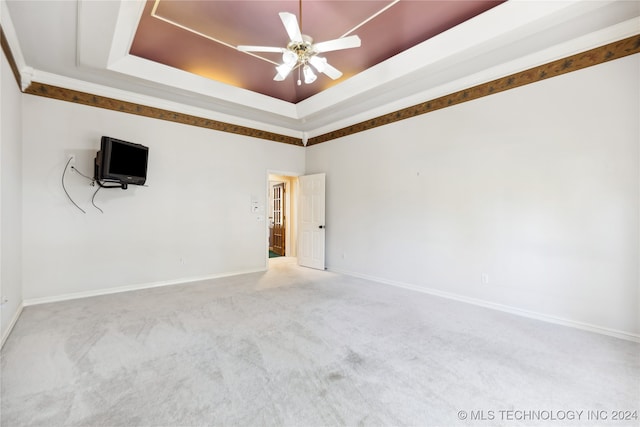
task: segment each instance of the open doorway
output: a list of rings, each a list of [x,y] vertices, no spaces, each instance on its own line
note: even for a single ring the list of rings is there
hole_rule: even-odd
[[[267,215],[268,237],[268,258],[293,257],[297,257],[297,204],[298,180],[297,176],[290,176],[270,173],[268,176]]]

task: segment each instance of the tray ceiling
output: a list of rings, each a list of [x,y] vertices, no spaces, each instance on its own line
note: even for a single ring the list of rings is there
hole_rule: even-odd
[[[402,0],[352,32],[362,38],[362,47],[325,54],[329,62],[346,74],[336,83],[321,75],[313,84],[297,87],[291,76],[282,82],[273,82],[274,65],[207,39],[219,37],[228,44],[281,45],[288,39],[277,12],[286,11],[298,14],[296,1],[159,1],[157,18],[149,16],[153,3],[142,0],[4,0],[0,2],[2,27],[17,63],[23,86],[32,81],[176,112],[307,140],[316,136],[612,42],[640,33],[640,2],[608,0],[509,1],[505,2]],[[321,42],[341,36],[393,1],[331,1],[303,0],[302,30]],[[187,30],[167,21],[179,22]],[[208,36],[195,35],[193,29]]]
[[[293,103],[297,103],[357,74],[469,19],[503,2],[492,0],[454,1],[364,1],[306,0],[301,3],[297,1],[193,1],[149,0],[144,8],[130,51],[133,55],[235,86]],[[304,34],[310,35],[317,42],[336,39],[348,34],[357,34],[363,42],[360,48],[330,52],[324,55],[333,66],[343,72],[344,76],[335,81],[321,74],[314,83],[297,85],[297,69],[285,81],[274,81],[275,69],[273,62],[282,63],[281,54],[269,53],[248,54],[234,49],[239,45],[252,45],[285,47],[289,40],[279,17],[278,12],[289,12],[297,15]]]

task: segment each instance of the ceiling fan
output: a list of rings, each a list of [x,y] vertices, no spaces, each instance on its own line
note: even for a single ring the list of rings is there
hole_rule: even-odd
[[[328,63],[326,58],[318,56],[317,54],[338,50],[361,47],[361,39],[356,35],[341,38],[313,44],[313,39],[309,36],[302,34],[296,15],[288,12],[279,12],[280,17],[290,40],[286,47],[252,46],[241,45],[236,48],[244,52],[267,52],[282,53],[283,63],[275,67],[277,72],[274,78],[275,81],[283,81],[294,68],[301,67],[305,84],[314,83],[317,77],[309,64],[319,72],[335,80],[341,77],[342,73]],[[302,16],[302,1],[300,0],[300,16]],[[300,77],[296,84],[301,85]]]

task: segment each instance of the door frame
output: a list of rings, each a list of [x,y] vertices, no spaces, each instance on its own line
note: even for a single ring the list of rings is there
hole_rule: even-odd
[[[270,185],[270,175],[277,175],[291,178],[295,188],[287,189],[287,202],[290,212],[297,211],[298,207],[298,192],[297,185],[298,178],[304,173],[278,170],[268,169],[265,176],[265,193],[268,197],[271,190]],[[297,223],[297,214],[295,215],[286,215],[285,223],[290,237],[289,244],[285,246],[285,255],[294,248],[297,250],[297,224],[294,224],[294,219]],[[269,268],[269,209],[265,213],[265,269]],[[267,196],[267,203],[269,199]]]
[[[269,208],[269,213],[273,215],[270,225],[271,229],[269,247],[271,251],[281,256],[286,256],[288,250],[290,245],[290,237],[291,231],[287,221],[290,214],[290,209],[288,201],[291,188],[291,177],[278,177],[278,179],[270,181]]]

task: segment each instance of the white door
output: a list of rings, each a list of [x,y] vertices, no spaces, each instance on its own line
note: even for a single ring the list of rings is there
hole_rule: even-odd
[[[298,261],[299,265],[323,270],[325,269],[325,174],[313,174],[315,175],[299,176],[299,183],[300,193],[299,232]]]

